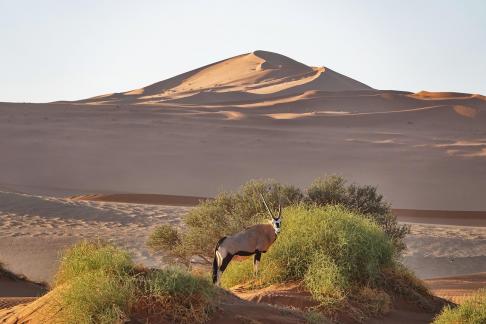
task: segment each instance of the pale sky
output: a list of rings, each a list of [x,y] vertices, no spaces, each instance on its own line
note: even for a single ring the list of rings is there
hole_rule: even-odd
[[[44,0],[0,0],[0,101],[25,102],[45,102],[59,100],[76,100],[101,94],[135,89],[219,60],[258,49],[277,52],[311,66],[326,66],[378,89],[446,91],[454,91],[486,94],[486,0],[445,1],[247,1],[202,1]]]

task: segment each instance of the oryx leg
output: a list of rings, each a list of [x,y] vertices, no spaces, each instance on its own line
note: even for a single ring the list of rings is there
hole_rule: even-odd
[[[219,286],[222,273],[223,273],[231,260],[232,260],[233,256],[233,255],[229,253],[225,253],[227,254],[223,256],[219,251],[217,251],[218,263],[218,268],[216,280],[216,284]]]
[[[258,273],[258,267],[260,262],[261,256],[261,252],[257,250],[255,253],[254,258],[254,275],[256,276]]]

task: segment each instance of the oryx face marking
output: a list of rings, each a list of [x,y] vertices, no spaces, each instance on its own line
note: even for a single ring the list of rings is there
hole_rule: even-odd
[[[277,219],[273,218],[272,221],[272,225],[274,228],[276,234],[279,234],[281,229],[281,219],[280,217]]]

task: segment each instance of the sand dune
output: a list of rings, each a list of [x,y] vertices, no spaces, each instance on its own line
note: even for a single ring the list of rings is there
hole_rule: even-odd
[[[256,51],[208,65],[142,88],[125,92],[108,94],[78,101],[43,104],[0,103],[0,152],[5,152],[0,160],[0,189],[57,196],[83,194],[87,192],[120,193],[168,193],[180,195],[211,196],[222,189],[233,189],[251,178],[274,178],[304,187],[316,177],[328,173],[339,173],[354,181],[379,185],[380,189],[396,208],[463,210],[486,210],[482,184],[486,173],[486,149],[483,144],[486,137],[486,101],[482,95],[446,92],[412,92],[387,90],[378,90],[325,67],[312,67],[276,53]],[[466,146],[457,143],[481,143]]]
[[[221,61],[146,87],[122,93],[97,96],[80,102],[85,103],[109,103],[114,104],[133,103],[140,104],[146,102],[155,103],[171,102],[204,104],[208,103],[233,101],[237,98],[243,102],[245,98],[256,98],[251,94],[262,95],[260,99],[267,99],[276,95],[298,93],[310,90],[333,91],[370,90],[371,88],[357,81],[322,67],[310,67],[285,56],[275,53],[263,51],[254,51],[256,52],[241,55]]]

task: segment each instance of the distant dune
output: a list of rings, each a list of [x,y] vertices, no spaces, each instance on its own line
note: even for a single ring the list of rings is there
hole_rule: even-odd
[[[212,196],[222,189],[233,189],[251,178],[272,178],[304,187],[316,177],[328,173],[338,173],[360,183],[376,184],[396,208],[451,210],[486,210],[483,184],[486,180],[486,99],[478,94],[443,92],[378,90],[326,67],[311,67],[280,54],[263,51],[255,51],[208,65],[142,88],[120,93],[107,94],[72,102],[61,101],[43,104],[0,103],[0,188],[5,190],[61,196],[98,192],[111,194],[130,193],[164,193],[199,197]]]
[[[310,67],[285,56],[275,53],[263,51],[254,51],[256,52],[241,55],[209,65],[151,85],[143,88],[121,93],[103,95],[80,101],[81,103],[98,104],[155,104],[167,102],[173,102],[193,104],[200,104],[256,101],[302,93],[309,90],[330,91],[348,91],[373,90],[369,86],[323,67]]]

